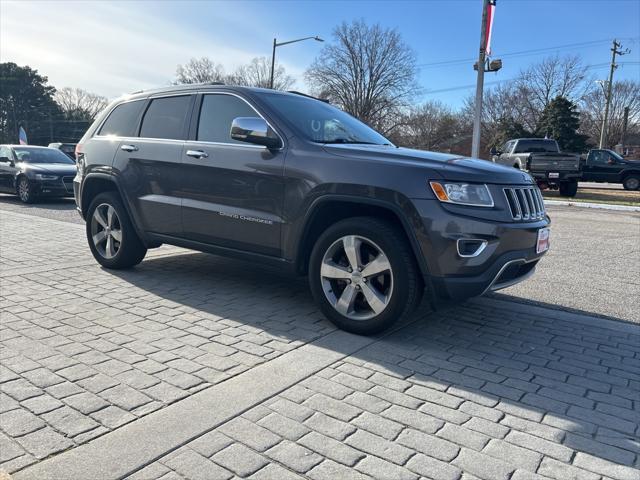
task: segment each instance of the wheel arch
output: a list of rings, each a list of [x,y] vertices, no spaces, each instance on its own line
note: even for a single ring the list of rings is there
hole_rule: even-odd
[[[82,217],[86,219],[86,215],[90,205],[94,198],[99,194],[108,191],[116,191],[122,199],[122,195],[115,179],[109,175],[98,173],[90,173],[84,179],[82,185],[80,202]]]
[[[116,192],[120,198],[135,230],[138,236],[148,248],[155,248],[160,243],[149,241],[144,231],[140,226],[139,220],[132,210],[131,206],[125,193],[121,187],[116,176],[109,174],[98,172],[93,172],[88,174],[83,180],[80,195],[80,207],[82,217],[86,220],[87,212],[92,201],[98,194],[109,191]]]
[[[410,222],[406,214],[399,206],[380,200],[339,195],[331,195],[316,199],[310,208],[303,228],[295,258],[296,271],[301,274],[306,274],[308,270],[309,258],[316,238],[329,226],[338,221],[348,218],[363,216],[369,216],[386,220],[397,226],[408,241],[423,278],[428,278],[429,270],[423,256],[417,239],[412,231]]]

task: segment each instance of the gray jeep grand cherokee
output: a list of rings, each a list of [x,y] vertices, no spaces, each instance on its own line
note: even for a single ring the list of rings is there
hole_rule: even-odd
[[[77,207],[85,221],[89,246],[96,260],[106,268],[125,269],[140,263],[148,249],[165,243],[218,254],[278,265],[308,276],[311,290],[324,314],[342,329],[365,335],[381,331],[412,311],[425,291],[432,301],[439,298],[462,299],[509,286],[528,277],[548,247],[549,223],[539,191],[527,173],[481,160],[396,147],[377,132],[330,104],[300,94],[220,85],[190,85],[133,94],[112,103],[91,126],[76,148],[78,172],[73,182]]]

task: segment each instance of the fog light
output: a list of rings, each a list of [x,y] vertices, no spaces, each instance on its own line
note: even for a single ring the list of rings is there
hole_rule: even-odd
[[[465,258],[470,258],[479,256],[483,251],[486,247],[488,243],[486,240],[478,239],[457,239],[457,251],[459,256]]]

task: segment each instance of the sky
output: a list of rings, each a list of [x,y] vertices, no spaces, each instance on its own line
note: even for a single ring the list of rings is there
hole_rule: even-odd
[[[397,29],[405,42],[417,55],[419,93],[415,104],[428,100],[439,100],[457,109],[473,93],[476,75],[472,68],[479,44],[482,0],[294,1],[127,1],[0,0],[0,61],[28,65],[49,78],[49,83],[58,88],[77,87],[111,98],[134,91],[167,85],[175,76],[176,66],[187,62],[190,58],[206,56],[223,65],[228,72],[258,56],[270,57],[273,38],[284,41],[317,34],[330,43],[335,25],[361,19],[368,23]],[[615,37],[632,52],[620,58],[615,79],[640,79],[640,0],[497,0],[492,46],[494,58],[503,59],[503,70],[485,75],[487,88],[515,77],[519,71],[551,55],[580,54],[592,80],[608,78],[611,42]],[[303,73],[324,45],[313,40],[277,48],[277,59],[296,80],[295,89],[307,91]]]

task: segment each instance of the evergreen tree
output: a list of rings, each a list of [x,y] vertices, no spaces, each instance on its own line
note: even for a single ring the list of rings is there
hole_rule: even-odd
[[[26,66],[22,68],[13,62],[0,63],[0,143],[18,143],[18,132],[20,125],[25,128],[30,144],[46,145],[53,140],[55,123],[61,112],[53,97],[56,88],[47,84],[47,77],[39,75],[37,71]]]
[[[581,153],[587,150],[587,136],[578,133],[580,122],[579,114],[576,104],[564,97],[558,96],[549,103],[544,109],[536,131],[537,136],[552,138],[557,141],[562,151],[577,153]]]

